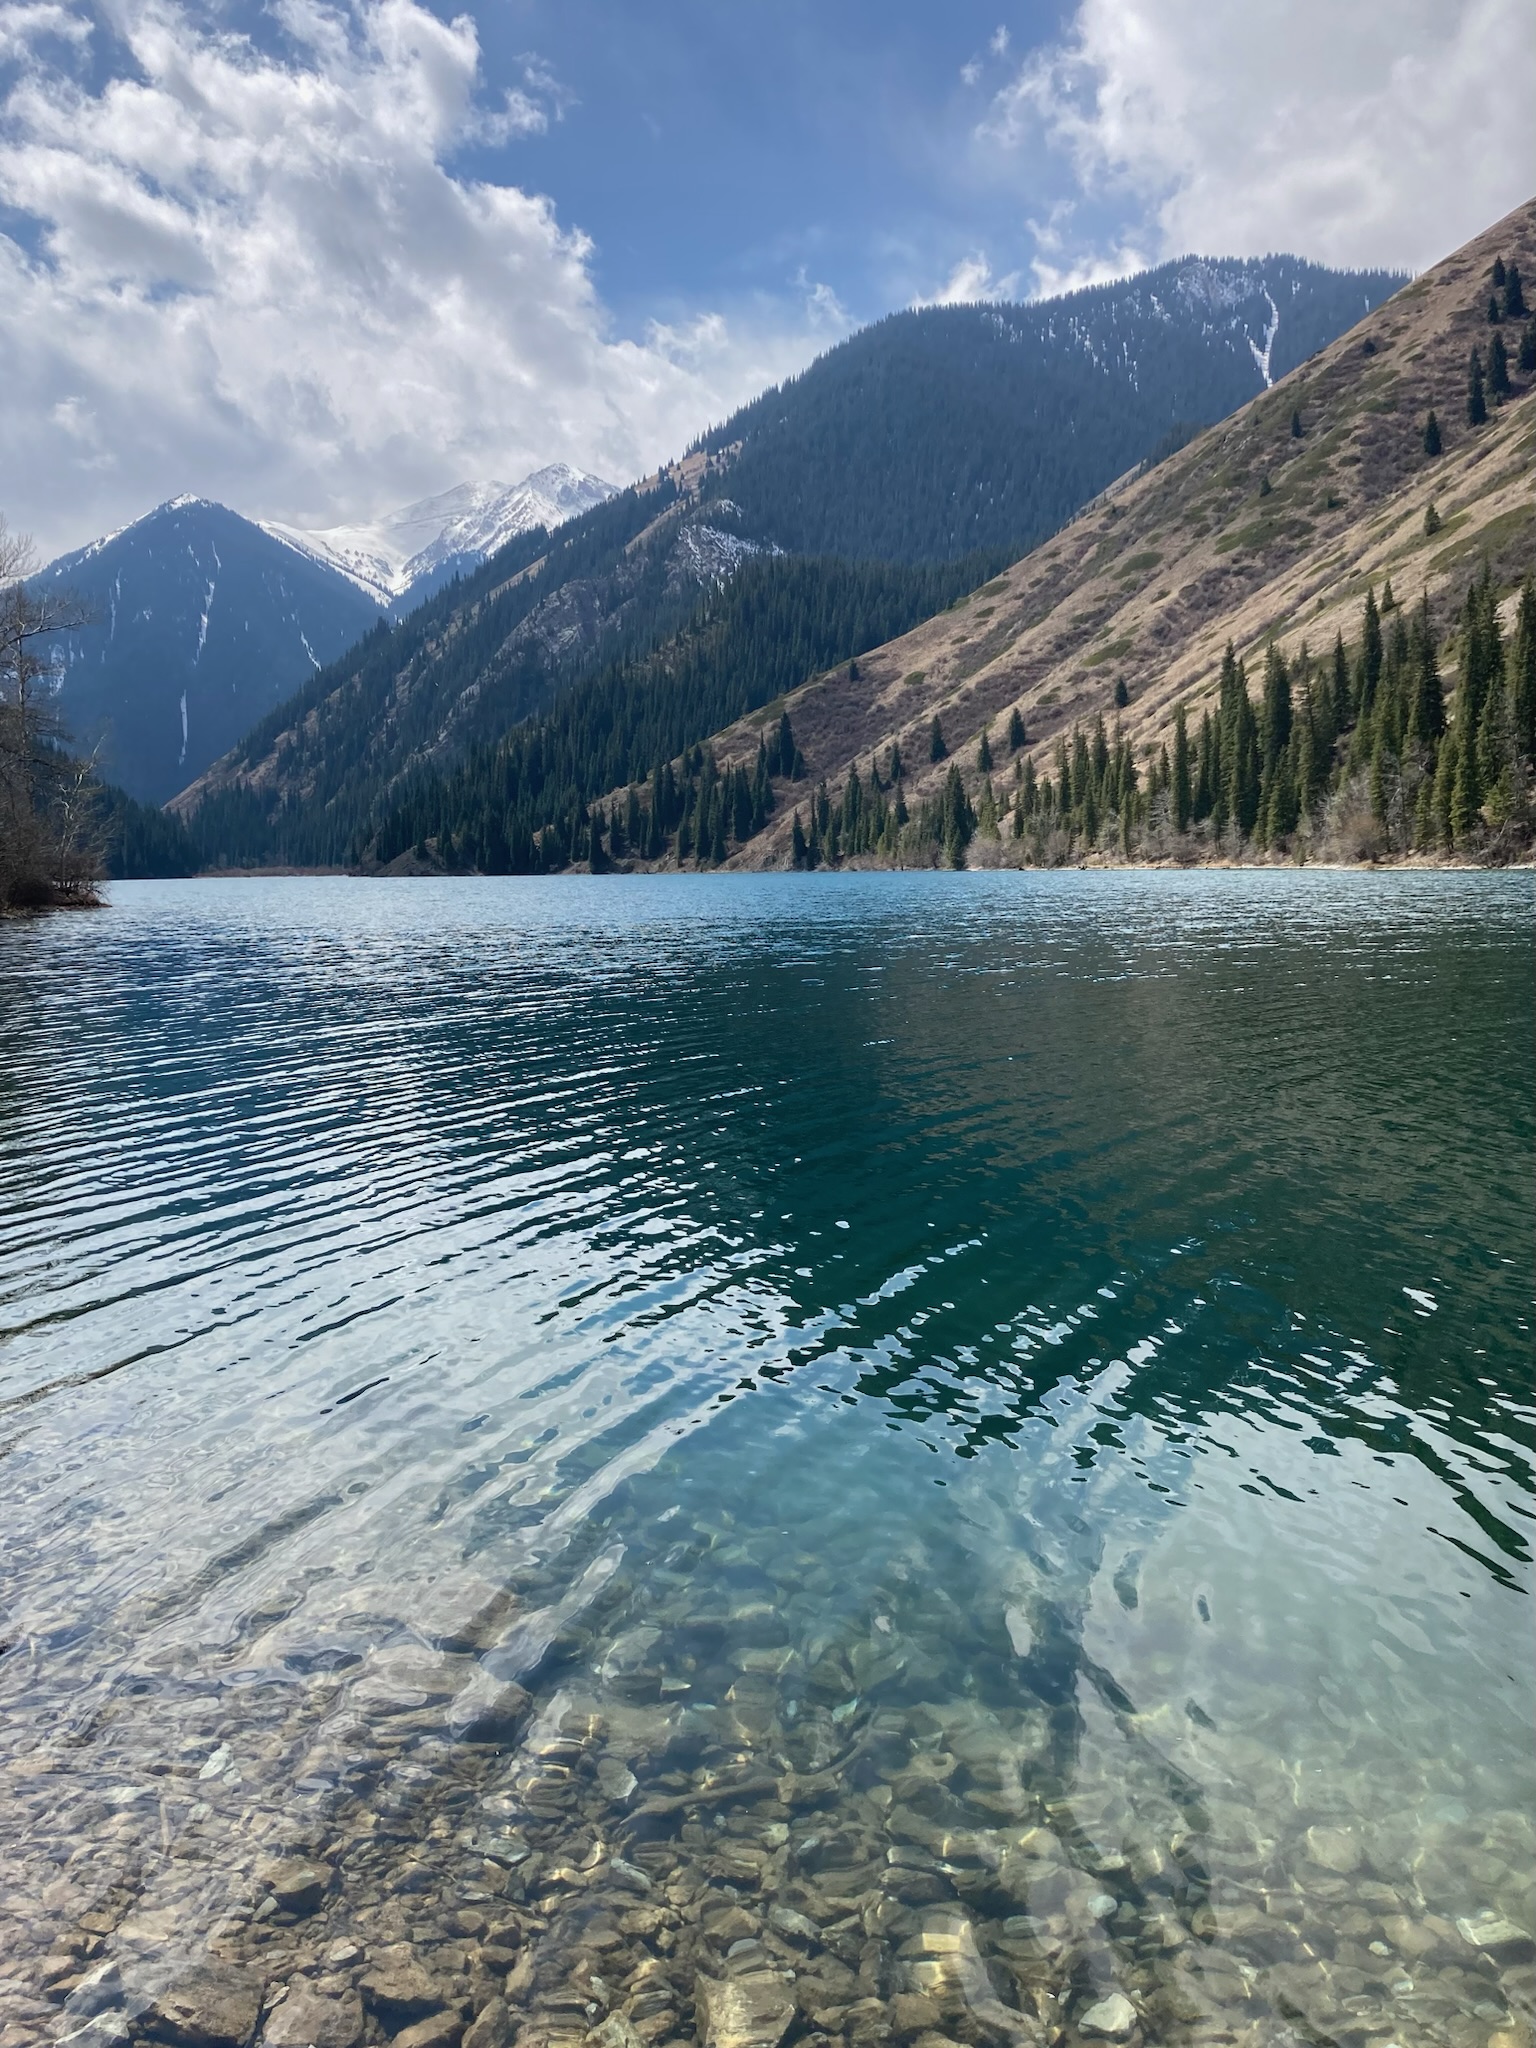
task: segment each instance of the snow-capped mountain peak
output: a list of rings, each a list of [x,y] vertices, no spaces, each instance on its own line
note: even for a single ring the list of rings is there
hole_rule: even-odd
[[[552,529],[613,495],[614,485],[559,462],[546,466],[511,487],[494,480],[464,483],[381,516],[374,521],[314,530],[267,522],[266,531],[342,573],[387,609],[400,610],[402,599],[420,599],[456,569],[475,566],[519,534],[541,525]]]

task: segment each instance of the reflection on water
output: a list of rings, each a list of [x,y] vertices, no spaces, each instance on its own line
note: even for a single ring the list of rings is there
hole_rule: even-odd
[[[0,931],[0,2048],[40,2039],[431,2048],[565,2041],[599,2046],[1203,2040],[1530,2048],[1536,1989],[1530,1634],[1531,907],[1529,878],[1305,875],[776,878],[434,885],[301,882],[121,886],[111,914]]]

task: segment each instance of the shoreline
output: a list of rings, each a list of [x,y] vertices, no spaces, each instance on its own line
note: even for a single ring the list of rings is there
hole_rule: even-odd
[[[1098,855],[1057,863],[979,862],[955,869],[940,863],[900,866],[858,858],[812,869],[724,864],[717,868],[681,867],[674,863],[638,864],[601,869],[594,878],[619,880],[641,876],[716,876],[876,874],[1050,874],[1100,872],[1129,873],[1274,873],[1311,871],[1360,875],[1400,872],[1476,874],[1536,872],[1536,850],[1512,860],[1495,861],[1410,855],[1385,860],[1285,859],[1122,860]],[[380,881],[472,881],[592,879],[594,871],[584,863],[542,873],[499,874],[478,870],[419,869],[405,874],[358,868],[279,866],[264,868],[206,869],[190,875],[104,878],[101,888],[125,881],[208,881],[322,878]],[[105,898],[41,906],[15,915],[32,915],[51,909],[104,908]]]

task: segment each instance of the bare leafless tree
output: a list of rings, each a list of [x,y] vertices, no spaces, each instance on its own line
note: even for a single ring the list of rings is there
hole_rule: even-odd
[[[49,637],[85,623],[88,609],[71,593],[39,591],[31,580],[38,564],[30,538],[13,532],[0,514],[0,908],[83,897],[99,872],[99,857],[88,815],[94,801],[95,781],[89,764],[71,759],[44,683],[48,670],[46,650]]]

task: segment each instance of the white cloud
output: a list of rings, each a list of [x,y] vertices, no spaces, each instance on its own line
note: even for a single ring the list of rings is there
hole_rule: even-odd
[[[1010,33],[1007,27],[1000,24],[995,30],[990,40],[989,46],[994,55],[1001,56],[1006,54],[1010,46]]]
[[[1067,200],[1054,205],[1043,218],[1031,218],[1027,223],[1037,252],[1031,266],[1036,297],[1051,297],[1133,275],[1152,266],[1156,259],[1131,234],[1119,239],[1110,248],[1085,250],[1078,245],[1074,230],[1077,209]]]
[[[1536,96],[1536,42],[1523,0],[1215,0],[1081,0],[1066,38],[1029,58],[995,102],[978,138],[985,150],[1020,161],[1037,180],[1041,143],[1065,160],[1081,199],[1109,204],[1127,242],[1143,242],[1155,258],[1190,251],[1245,254],[1283,248],[1336,264],[1423,268],[1520,203],[1531,184],[1529,110]]]
[[[989,260],[984,252],[974,252],[958,260],[946,283],[930,295],[918,295],[912,302],[915,307],[922,307],[1015,299],[1020,296],[1021,277],[1017,271],[1000,277],[994,276]]]
[[[223,498],[249,512],[316,525],[357,518],[467,477],[511,474],[560,458],[620,480],[642,473],[753,391],[801,366],[825,339],[835,303],[814,293],[804,316],[767,313],[745,327],[713,315],[633,341],[614,337],[590,277],[591,245],[536,194],[455,174],[454,150],[464,142],[535,134],[568,103],[537,59],[524,59],[523,86],[489,109],[480,104],[477,32],[467,16],[443,22],[415,0],[279,0],[291,54],[278,58],[237,36],[196,26],[173,0],[122,0],[114,19],[133,66],[96,90],[77,81],[56,38],[75,31],[61,9],[32,0],[0,9],[0,46],[23,60],[0,105],[0,201],[32,225],[25,240],[0,235],[0,468],[26,494],[4,508],[52,551],[185,489]]]

